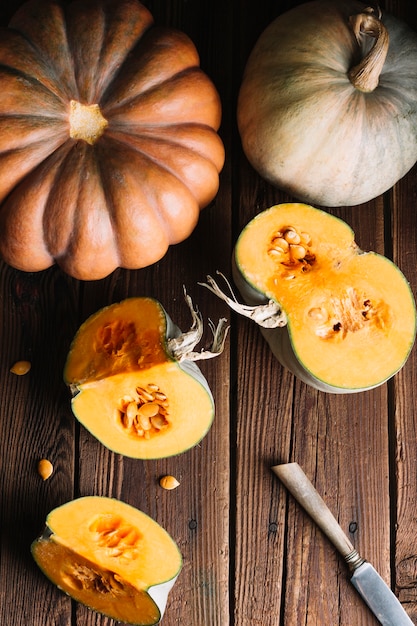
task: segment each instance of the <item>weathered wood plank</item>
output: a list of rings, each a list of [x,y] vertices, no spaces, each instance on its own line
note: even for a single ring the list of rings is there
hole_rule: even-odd
[[[71,609],[69,600],[48,583],[31,558],[29,545],[42,530],[47,512],[56,505],[73,497],[74,463],[74,422],[69,410],[69,395],[61,376],[66,353],[66,336],[73,331],[76,315],[77,288],[55,268],[37,275],[19,273],[1,264],[0,268],[2,303],[0,434],[1,551],[0,568],[0,622],[6,624],[58,624],[70,619]],[[53,477],[44,483],[37,472],[37,462],[44,457],[48,458],[54,465]],[[32,366],[28,374],[19,377],[9,372],[10,366],[18,359],[28,359]]]
[[[395,526],[393,536],[393,561],[396,567],[393,576],[400,599],[404,603],[411,618],[417,622],[417,577],[416,570],[417,548],[417,528],[415,512],[417,501],[416,497],[417,489],[416,464],[417,457],[416,446],[416,436],[417,426],[415,410],[416,402],[416,379],[417,371],[416,350],[415,345],[406,365],[396,377],[393,386],[394,391],[393,404],[393,416],[391,437],[392,445],[392,464],[394,470],[392,495],[394,500],[392,506]],[[417,184],[417,171],[415,167],[395,188],[392,193],[393,219],[393,254],[395,262],[399,265],[410,282],[413,293],[417,293],[416,267],[417,261],[417,219],[413,200],[415,196]]]

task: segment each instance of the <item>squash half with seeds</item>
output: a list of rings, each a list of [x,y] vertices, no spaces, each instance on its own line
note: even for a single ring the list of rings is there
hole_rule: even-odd
[[[256,216],[242,231],[235,246],[234,257],[234,281],[248,306],[242,307],[234,300],[226,297],[232,306],[257,321],[273,352],[283,365],[305,382],[320,390],[333,393],[352,393],[376,387],[391,377],[404,365],[414,344],[416,328],[416,309],[410,286],[399,268],[387,258],[374,252],[363,252],[355,242],[353,230],[342,220],[326,212],[301,203],[288,203],[274,206]],[[225,296],[211,278],[211,286],[221,297]]]
[[[79,329],[70,347],[63,378],[73,391],[72,410],[76,417],[100,442],[113,451],[129,457],[145,459],[163,458],[178,454],[196,445],[207,434],[214,418],[214,401],[206,379],[194,361],[220,353],[226,334],[221,320],[217,336],[218,344],[213,343],[213,351],[192,352],[192,348],[201,337],[202,329],[199,317],[188,300],[194,319],[193,328],[187,333],[181,333],[158,301],[146,297],[134,297],[105,307],[86,320]]]

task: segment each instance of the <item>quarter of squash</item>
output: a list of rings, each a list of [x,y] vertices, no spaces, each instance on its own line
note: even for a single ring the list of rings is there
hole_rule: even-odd
[[[182,557],[175,542],[159,524],[144,513],[125,503],[115,499],[97,496],[88,496],[71,501],[55,509],[47,515],[45,531],[31,545],[32,554],[39,567],[52,582],[77,601],[116,620],[140,626],[150,626],[159,623],[165,610],[168,593],[174,584],[182,566]]]
[[[363,252],[355,242],[353,230],[343,221],[324,211],[299,203],[288,203],[271,207],[257,216],[245,227],[236,243],[234,257],[236,283],[246,303],[264,306],[270,301],[280,311],[277,328],[263,328],[262,331],[280,362],[305,382],[321,390],[334,393],[345,393],[361,391],[380,385],[394,375],[405,363],[415,340],[416,324],[415,302],[407,280],[397,266],[387,258],[373,252]]]
[[[72,410],[79,421],[100,441],[111,450],[129,457],[145,459],[163,458],[178,454],[197,444],[209,430],[214,417],[214,403],[210,389],[198,366],[187,358],[178,359],[170,346],[181,339],[181,334],[159,302],[151,298],[135,297],[105,307],[86,320],[79,329],[70,348],[63,377],[73,391]]]

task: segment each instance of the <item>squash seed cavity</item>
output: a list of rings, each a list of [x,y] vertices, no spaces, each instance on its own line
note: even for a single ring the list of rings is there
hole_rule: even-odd
[[[121,356],[128,353],[130,348],[137,340],[135,324],[132,322],[127,322],[117,319],[104,325],[99,328],[95,339],[94,348],[97,353],[103,352],[109,356]]]
[[[138,333],[134,322],[119,319],[115,319],[99,327],[96,333],[93,346],[95,352],[115,361],[124,358],[129,360],[133,359],[134,363],[141,369],[147,367],[150,363],[154,364],[158,350],[159,343],[158,342],[157,331],[150,329]]]
[[[295,272],[305,272],[311,269],[315,261],[315,256],[310,249],[311,243],[311,237],[307,232],[298,231],[294,226],[288,225],[273,233],[268,246],[268,254],[275,260],[280,263],[284,277],[293,279],[296,275]]]
[[[320,338],[327,339],[342,340],[346,338],[349,333],[353,333],[372,327],[382,331],[390,327],[391,321],[390,309],[384,301],[373,301],[365,296],[359,294],[354,288],[349,288],[345,293],[338,297],[331,297],[328,303],[313,307],[307,313],[309,323],[315,327],[315,332]]]
[[[139,555],[142,536],[138,529],[127,522],[122,517],[110,514],[100,516],[91,522],[89,529],[93,535],[95,543],[101,548],[105,549],[108,556],[125,559],[130,561],[136,559]]]
[[[307,322],[312,325],[317,336],[327,340],[344,340],[348,334],[367,329],[375,328],[382,331],[390,326],[391,316],[388,305],[383,301],[373,301],[365,295],[359,294],[354,288],[350,288],[340,295],[331,297],[328,301],[309,309],[307,313]],[[315,254],[311,250],[312,238],[307,232],[298,231],[294,226],[288,225],[273,233],[269,243],[268,253],[279,265],[281,278],[288,280],[294,279],[300,274],[311,270],[316,260]]]
[[[64,583],[71,589],[75,591],[91,591],[95,593],[99,593],[106,595],[118,596],[127,594],[127,587],[122,578],[115,573],[108,570],[104,570],[96,569],[86,564],[76,563],[68,565],[67,571],[62,572],[62,578]]]
[[[138,386],[133,395],[128,395],[120,398],[115,414],[116,419],[121,426],[129,435],[138,437],[142,439],[149,439],[163,431],[169,426],[168,414],[169,402],[167,397],[161,390],[157,384],[151,383],[144,387]]]

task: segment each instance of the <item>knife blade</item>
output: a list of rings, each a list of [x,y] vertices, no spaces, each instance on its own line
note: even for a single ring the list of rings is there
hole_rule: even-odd
[[[396,596],[371,564],[361,557],[342,529],[326,504],[300,466],[296,463],[289,463],[274,466],[271,468],[295,499],[300,504],[343,557],[349,569],[351,582],[380,623],[386,626],[413,626],[413,623]]]

